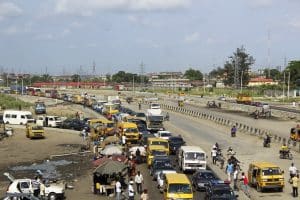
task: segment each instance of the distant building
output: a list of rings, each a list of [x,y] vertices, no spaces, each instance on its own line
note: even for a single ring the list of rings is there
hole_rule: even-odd
[[[153,79],[149,81],[152,85],[152,87],[159,88],[191,88],[192,86],[189,79],[182,79],[184,78],[178,79],[174,79],[174,78],[172,79]]]
[[[264,85],[278,85],[278,82],[273,80],[274,79],[271,79],[263,77],[257,77],[255,78],[251,78],[249,81],[248,86],[251,87],[259,86]]]

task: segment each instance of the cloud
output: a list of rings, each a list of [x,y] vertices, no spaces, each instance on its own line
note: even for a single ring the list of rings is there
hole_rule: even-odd
[[[197,32],[193,32],[195,33],[190,34],[186,36],[185,35],[184,41],[187,42],[191,42],[198,41],[200,38],[200,34]]]
[[[292,20],[287,24],[290,26],[296,29],[300,29],[300,19],[296,20],[294,20],[296,19]]]
[[[65,28],[62,32],[54,34],[52,33],[43,33],[35,36],[34,39],[39,40],[54,40],[62,38],[70,34],[71,32],[70,30],[66,28],[66,30]]]
[[[78,0],[56,0],[55,11],[61,14],[72,14],[84,16],[91,16],[96,12],[102,10],[109,10],[130,11],[151,11],[170,10],[180,8],[187,6],[190,2],[190,0],[84,0],[86,1]]]
[[[256,8],[267,7],[271,6],[274,2],[274,0],[250,0],[249,3],[251,7]]]
[[[21,8],[20,8],[16,5],[14,3],[8,2],[0,2],[0,20],[1,20],[8,17],[12,17],[19,16],[23,12]]]

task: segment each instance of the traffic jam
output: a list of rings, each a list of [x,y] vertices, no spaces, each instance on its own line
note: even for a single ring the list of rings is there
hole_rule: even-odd
[[[235,151],[232,147],[222,151],[218,143],[212,142],[210,152],[205,151],[201,146],[189,145],[181,134],[175,134],[169,131],[165,127],[172,119],[169,112],[162,109],[157,97],[151,98],[135,98],[119,94],[114,96],[103,96],[98,99],[95,95],[81,94],[61,94],[52,92],[50,98],[60,99],[62,103],[77,104],[96,113],[100,114],[99,117],[84,117],[81,111],[77,111],[71,119],[63,116],[46,115],[51,108],[39,99],[34,105],[35,119],[30,111],[6,110],[3,114],[3,125],[17,124],[26,126],[26,137],[30,139],[45,139],[45,127],[73,130],[79,132],[86,146],[81,151],[89,151],[87,155],[91,158],[93,167],[92,172],[92,193],[100,199],[114,198],[119,199],[139,199],[143,200],[156,198],[168,200],[191,199],[251,199],[250,189],[251,185],[259,192],[267,190],[283,191],[285,184],[283,170],[275,164],[267,162],[252,162],[247,172],[242,170]],[[43,171],[38,169],[34,179],[16,179],[9,173],[4,174],[11,182],[7,190],[5,199],[69,199],[65,193],[65,189],[73,189],[73,186],[65,183],[47,182],[43,176],[47,168]],[[213,165],[225,173],[220,177],[214,170],[210,170]],[[232,138],[236,136],[236,128],[232,126],[231,133]],[[41,96],[41,91],[35,91],[32,96]],[[184,104],[181,99],[179,105]],[[144,186],[151,185],[151,189]],[[264,144],[269,145],[266,139]],[[145,185],[144,181],[149,181]]]

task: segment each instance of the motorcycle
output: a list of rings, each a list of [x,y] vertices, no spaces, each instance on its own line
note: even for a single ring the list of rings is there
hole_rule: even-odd
[[[292,160],[293,158],[293,156],[289,149],[287,150],[280,150],[279,153],[279,158],[282,159],[287,159]]]
[[[271,138],[267,137],[268,138],[264,138],[263,145],[263,147],[267,147],[270,148],[271,140]]]

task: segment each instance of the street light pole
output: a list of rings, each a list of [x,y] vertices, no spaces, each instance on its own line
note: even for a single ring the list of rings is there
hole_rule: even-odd
[[[241,71],[241,80],[240,87],[240,91],[242,94],[243,81],[243,71]]]

